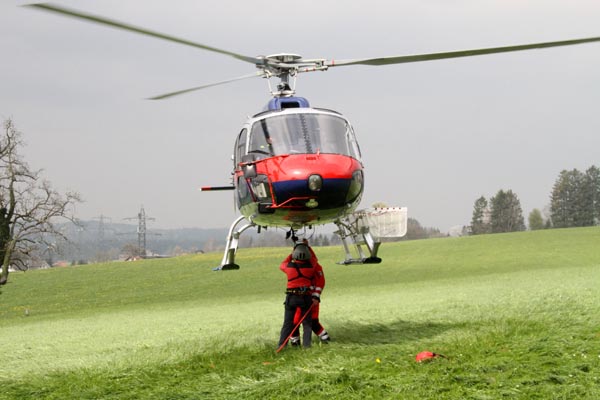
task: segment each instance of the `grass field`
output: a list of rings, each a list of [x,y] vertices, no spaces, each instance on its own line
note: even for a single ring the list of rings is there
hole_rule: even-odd
[[[276,268],[288,249],[240,249],[237,260],[243,266],[239,271],[213,272],[222,254],[208,254],[131,263],[109,263],[11,274],[9,284],[0,288],[0,399],[443,399],[600,399],[600,227],[427,240],[384,244],[381,249],[382,265],[336,266],[343,253],[338,247],[316,249],[328,279],[322,302],[321,320],[332,336],[332,342],[306,350],[291,348],[275,353],[282,318],[285,276]],[[415,355],[424,349],[448,356],[416,364]]]

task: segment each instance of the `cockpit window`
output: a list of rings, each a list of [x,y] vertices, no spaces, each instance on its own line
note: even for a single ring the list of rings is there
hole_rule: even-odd
[[[360,151],[350,124],[343,118],[327,114],[299,113],[297,114],[289,114],[267,117],[254,123],[249,140],[249,152],[268,157],[283,154],[310,154],[321,153],[340,154],[350,156],[360,160]]]

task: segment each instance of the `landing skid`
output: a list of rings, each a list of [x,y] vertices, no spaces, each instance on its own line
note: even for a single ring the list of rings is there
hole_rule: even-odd
[[[345,251],[345,259],[337,263],[342,265],[357,264],[377,264],[383,261],[377,255],[381,242],[381,238],[398,238],[404,236],[407,230],[407,208],[380,208],[358,211],[334,222],[339,229],[335,233],[340,237]],[[261,226],[249,221],[241,215],[232,224],[229,230],[223,258],[220,266],[212,269],[216,271],[225,270],[236,270],[241,267],[235,263],[235,257],[238,247],[240,235],[249,228],[257,227],[260,234]],[[298,241],[292,228],[288,233],[287,238],[291,236],[293,241]],[[355,247],[357,256],[353,256],[350,250],[351,245]]]
[[[256,226],[254,223],[250,222],[243,225],[238,229],[237,226],[247,221],[244,216],[239,216],[232,224],[229,230],[223,258],[220,266],[212,269],[215,271],[226,270],[237,270],[241,267],[235,263],[235,256],[238,247],[240,235],[246,230]]]

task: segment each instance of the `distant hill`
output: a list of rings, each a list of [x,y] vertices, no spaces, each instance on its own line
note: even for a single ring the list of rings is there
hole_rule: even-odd
[[[111,223],[94,221],[81,221],[81,228],[71,224],[63,224],[60,228],[65,234],[68,239],[68,243],[57,243],[57,251],[52,255],[53,261],[59,259],[82,263],[92,261],[105,261],[113,259],[117,259],[126,245],[138,245],[137,224]],[[224,228],[213,229],[197,228],[165,229],[155,229],[148,227],[146,233],[146,248],[150,253],[162,255],[177,255],[207,251],[213,251],[224,244],[228,229]]]
[[[138,243],[137,223],[115,223],[97,220],[82,221],[79,227],[69,222],[58,226],[68,239],[68,243],[57,243],[54,250],[50,253],[46,252],[38,257],[50,265],[58,261],[66,261],[77,264],[115,260],[123,257],[125,248],[137,247]],[[229,228],[199,228],[155,229],[149,224],[146,231],[146,249],[149,254],[164,256],[175,256],[200,252],[221,251],[224,247]],[[240,238],[239,248],[262,247],[283,247],[291,245],[291,241],[286,239],[286,229],[280,228],[262,229],[260,234],[254,229],[249,229]],[[339,237],[331,232],[331,227],[318,227],[308,233],[312,246],[341,245]],[[402,240],[411,240],[442,236],[438,229],[422,227],[417,220],[409,218],[408,234]]]

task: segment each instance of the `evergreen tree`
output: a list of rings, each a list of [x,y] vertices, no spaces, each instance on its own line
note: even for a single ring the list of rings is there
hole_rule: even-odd
[[[495,196],[490,199],[491,211],[491,232],[494,233],[520,231],[525,230],[525,225],[520,202],[516,194],[510,190],[507,191],[499,190]]]
[[[590,226],[598,224],[600,220],[600,169],[593,166],[583,173],[575,169],[569,171],[565,170],[561,171],[553,187],[551,198],[551,217],[554,227],[571,227]]]
[[[569,186],[569,171],[565,170],[562,170],[559,175],[554,184],[551,196],[551,218],[554,227],[559,228],[572,226],[573,217],[570,208],[572,201],[572,191]]]
[[[471,224],[471,233],[474,235],[488,233],[490,232],[488,203],[487,199],[483,196],[482,196],[476,200],[474,204],[472,219]]]
[[[565,170],[561,171],[553,187],[551,198],[551,217],[553,226],[559,228],[581,226],[586,219],[585,207],[583,199],[586,197],[582,195],[583,178],[583,174],[576,169],[569,171]]]
[[[587,218],[587,225],[597,225],[600,221],[600,169],[595,166],[591,166],[585,173],[583,180],[584,192],[583,196],[586,209],[585,214]]]
[[[420,224],[418,220],[409,217],[407,220],[407,233],[403,239],[407,240],[423,239],[428,237],[425,228]]]

